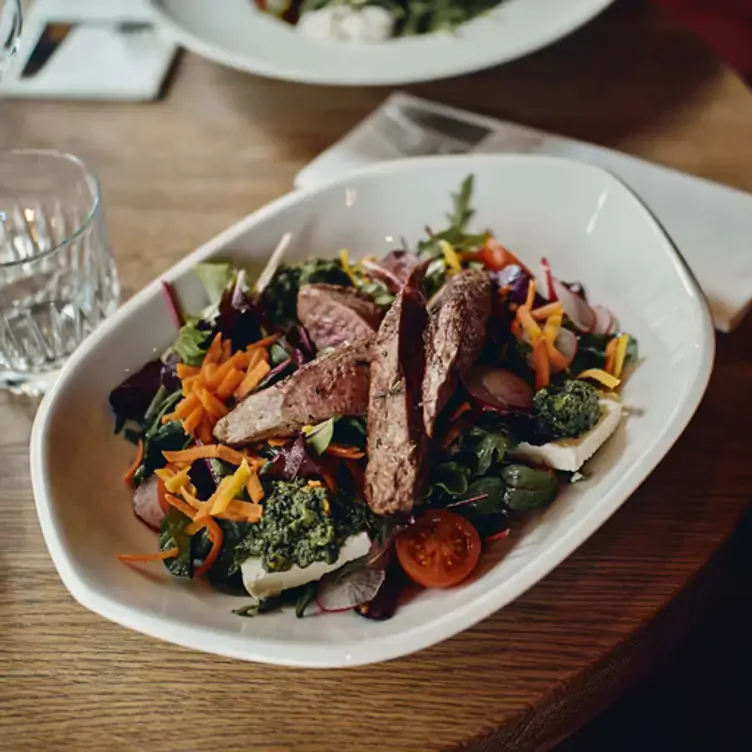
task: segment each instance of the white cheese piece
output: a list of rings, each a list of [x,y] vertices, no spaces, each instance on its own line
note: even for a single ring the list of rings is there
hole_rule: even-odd
[[[296,29],[306,37],[320,41],[337,41],[370,43],[383,41],[390,38],[393,34],[394,20],[392,14],[385,8],[374,6],[367,6],[361,9],[338,6],[331,6],[303,14],[299,20]]]
[[[539,446],[532,445],[525,442],[521,443],[514,453],[518,457],[559,470],[574,472],[580,469],[586,460],[592,457],[595,453],[614,432],[619,424],[622,413],[622,407],[620,403],[611,399],[600,399],[599,403],[601,408],[601,416],[597,424],[589,431],[577,439],[562,439]]]
[[[338,569],[348,562],[363,557],[370,551],[371,543],[368,534],[364,532],[347,538],[340,551],[339,557],[335,563],[316,562],[304,568],[294,566],[285,572],[266,572],[260,559],[249,559],[241,564],[241,573],[244,585],[250,595],[260,600],[280,594],[282,591],[297,587],[318,580],[326,574]]]

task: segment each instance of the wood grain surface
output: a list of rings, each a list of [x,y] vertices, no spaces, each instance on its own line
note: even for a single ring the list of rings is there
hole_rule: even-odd
[[[736,334],[719,338],[716,365],[707,396],[683,437],[644,485],[596,535],[546,579],[512,605],[462,635],[411,657],[377,666],[337,671],[303,671],[249,664],[207,656],[154,641],[107,622],[75,604],[58,579],[39,533],[29,482],[28,444],[35,403],[0,395],[0,634],[0,750],[45,750],[190,752],[194,750],[395,750],[522,750],[547,748],[598,711],[657,656],[693,616],[690,583],[733,529],[752,494],[749,429],[752,418],[752,319]],[[387,90],[315,88],[254,79],[186,55],[164,100],[147,106],[0,102],[0,147],[53,147],[73,151],[88,160],[100,174],[119,269],[127,296],[230,223],[290,189],[296,171],[355,124],[387,95]],[[747,190],[752,189],[752,99],[741,81],[715,61],[700,42],[639,2],[624,1],[572,37],[530,58],[466,78],[416,86],[414,93],[614,147]]]

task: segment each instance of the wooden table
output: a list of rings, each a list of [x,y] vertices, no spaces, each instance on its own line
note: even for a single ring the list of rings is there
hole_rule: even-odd
[[[229,750],[521,750],[548,747],[598,711],[648,665],[694,613],[699,585],[685,589],[733,529],[752,492],[749,446],[752,319],[732,336],[720,337],[715,371],[705,400],[684,436],[645,484],[599,532],[557,570],[518,601],[462,635],[412,657],[377,666],[341,671],[300,671],[222,660],[157,642],[105,621],[74,604],[57,578],[38,529],[29,482],[27,449],[34,404],[0,396],[0,510],[0,634],[0,748],[6,750],[156,751]],[[5,103],[0,109],[0,146],[43,146],[72,150],[89,160],[102,177],[112,237],[127,296],[185,254],[246,213],[290,189],[295,172],[378,104],[387,91],[317,88],[257,80],[186,55],[164,102],[147,105]],[[712,60],[702,44],[641,3],[623,2],[573,37],[533,57],[467,78],[418,86],[415,93],[614,147],[752,191],[752,98],[739,80]]]

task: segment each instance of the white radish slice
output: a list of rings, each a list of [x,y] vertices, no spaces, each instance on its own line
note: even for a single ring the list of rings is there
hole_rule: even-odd
[[[531,407],[533,398],[533,390],[526,381],[510,371],[505,369],[482,366],[475,366],[468,371],[463,378],[463,383],[472,401],[481,406],[503,411],[526,410]]]
[[[565,328],[561,328],[558,333],[555,343],[556,349],[563,355],[567,362],[567,368],[572,362],[576,354],[578,346],[577,336],[571,331]]]
[[[602,305],[597,305],[592,307],[595,317],[594,334],[611,334],[615,332],[618,327],[618,322],[610,311]]]
[[[375,597],[384,581],[386,576],[383,569],[357,569],[341,575],[335,573],[325,577],[320,581],[316,598],[319,608],[325,612],[341,612],[349,610],[369,602]]]
[[[594,312],[583,298],[572,291],[556,278],[553,278],[553,287],[557,298],[562,304],[564,312],[577,328],[584,332],[590,333],[593,331],[596,321],[596,317]]]
[[[541,273],[536,280],[537,288],[540,295],[550,302],[555,302],[558,300],[553,283],[553,278],[550,265],[547,259],[544,256],[541,260]]]
[[[158,480],[156,476],[152,476],[144,482],[134,491],[133,502],[133,508],[137,517],[148,526],[155,531],[159,532],[164,513],[159,503],[158,490]]]

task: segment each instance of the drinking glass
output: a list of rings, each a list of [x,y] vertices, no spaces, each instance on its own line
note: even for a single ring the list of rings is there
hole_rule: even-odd
[[[106,226],[98,181],[82,161],[69,154],[40,150],[0,151],[0,388],[35,395],[41,394],[51,385],[58,370],[77,345],[117,308],[120,289]]]

